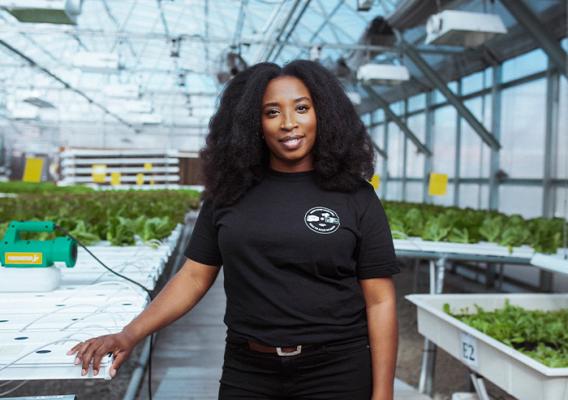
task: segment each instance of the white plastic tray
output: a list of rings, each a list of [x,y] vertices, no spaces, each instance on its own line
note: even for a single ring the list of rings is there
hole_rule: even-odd
[[[548,399],[553,400],[568,400],[568,368],[550,368],[446,314],[443,310],[444,303],[450,304],[451,312],[459,312],[463,308],[468,308],[471,312],[475,312],[474,303],[488,311],[504,307],[505,299],[509,299],[510,303],[528,309],[554,310],[568,307],[568,294],[443,294],[439,295],[409,295],[405,297],[417,306],[418,332],[465,364],[471,369],[497,385],[510,394],[520,400]]]
[[[56,267],[61,273],[60,285],[56,288],[50,287],[41,292],[24,291],[29,288],[30,276],[21,276],[19,287],[25,290],[17,292],[0,291],[0,380],[73,379],[109,379],[108,370],[110,359],[104,359],[98,376],[94,377],[90,368],[88,376],[81,376],[81,367],[73,364],[75,356],[67,356],[66,352],[76,343],[103,334],[118,332],[144,309],[148,301],[148,296],[142,289],[106,271],[83,250],[79,250],[77,264],[74,268]],[[112,247],[103,243],[88,248],[112,268],[152,289],[173,251],[182,232],[182,226],[178,225],[167,239],[157,249],[144,245],[125,247]],[[43,270],[30,271],[31,274],[42,274]]]

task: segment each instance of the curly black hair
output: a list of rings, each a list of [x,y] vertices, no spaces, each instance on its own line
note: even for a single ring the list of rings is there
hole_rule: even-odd
[[[269,150],[262,136],[261,114],[263,97],[268,84],[272,79],[282,76],[291,76],[299,79],[307,86],[312,98],[317,120],[316,139],[313,150],[313,157],[316,182],[321,189],[348,192],[356,190],[365,180],[369,180],[374,173],[375,153],[370,136],[337,78],[321,64],[307,60],[296,60],[282,67],[268,62],[258,63],[239,73],[227,84],[222,93],[218,110],[210,120],[206,146],[199,152],[202,162],[205,189],[203,193],[203,200],[209,199],[217,206],[225,206],[233,204],[249,189],[262,180],[269,164]]]

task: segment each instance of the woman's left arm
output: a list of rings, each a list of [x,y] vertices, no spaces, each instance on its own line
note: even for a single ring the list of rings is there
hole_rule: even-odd
[[[372,362],[373,390],[372,400],[393,400],[393,395],[398,343],[398,329],[395,288],[391,277],[364,279],[359,281],[363,290],[365,300]]]

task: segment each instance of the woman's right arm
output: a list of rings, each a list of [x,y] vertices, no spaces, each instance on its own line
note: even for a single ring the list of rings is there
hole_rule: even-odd
[[[82,375],[86,374],[91,363],[92,363],[94,375],[97,375],[102,357],[111,352],[115,358],[109,374],[114,377],[120,366],[130,354],[133,348],[145,337],[175,321],[193,308],[207,292],[214,282],[221,268],[204,264],[188,259],[180,270],[167,284],[145,310],[127,325],[123,329],[121,333],[101,336],[82,342],[70,349],[68,356],[77,352],[76,363],[82,362]]]

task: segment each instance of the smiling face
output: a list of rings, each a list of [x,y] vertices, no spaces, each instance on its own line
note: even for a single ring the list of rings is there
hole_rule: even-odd
[[[313,170],[313,158],[312,151],[316,138],[317,120],[313,102],[308,89],[300,79],[288,76],[281,76],[270,81],[263,96],[262,107],[262,128],[265,141],[270,151],[270,167],[275,170],[283,172],[298,172]]]

